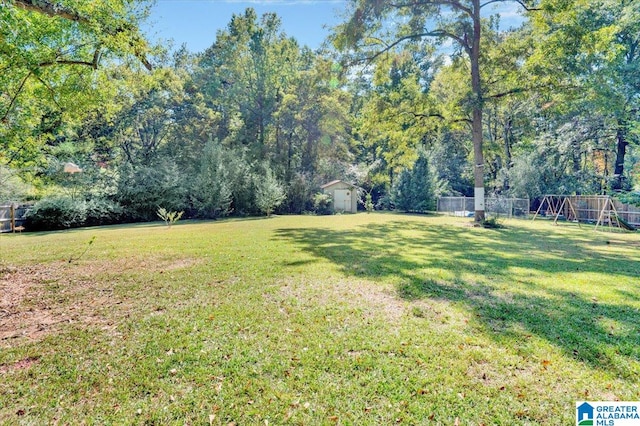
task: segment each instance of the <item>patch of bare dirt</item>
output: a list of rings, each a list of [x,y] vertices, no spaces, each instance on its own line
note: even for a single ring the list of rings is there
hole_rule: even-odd
[[[24,370],[29,368],[33,365],[39,362],[39,359],[35,357],[30,357],[23,359],[12,364],[6,364],[0,365],[0,374],[4,374],[11,371]]]
[[[28,267],[7,267],[0,271],[0,316],[0,341],[6,340],[23,336],[35,336],[41,331],[57,321],[51,314],[49,310],[35,303],[39,295],[38,287],[46,283],[59,279],[59,272],[55,266],[30,266]]]
[[[24,267],[5,266],[0,268],[0,346],[10,345],[12,340],[19,338],[38,340],[50,333],[58,330],[66,324],[81,324],[109,329],[115,328],[120,319],[127,317],[133,308],[132,301],[117,296],[114,291],[114,281],[109,276],[141,271],[162,273],[191,267],[197,264],[196,260],[187,258],[166,260],[150,259],[120,259],[113,261],[87,262],[61,262],[44,265],[32,265]]]
[[[374,316],[382,314],[389,320],[395,322],[403,316],[406,310],[406,303],[397,298],[392,290],[382,285],[363,280],[350,279],[331,282],[323,282],[319,281],[313,282],[303,279],[296,282],[291,278],[282,284],[281,292],[282,296],[295,298],[303,303],[309,303],[329,306],[338,303],[344,303],[362,310],[364,314]]]

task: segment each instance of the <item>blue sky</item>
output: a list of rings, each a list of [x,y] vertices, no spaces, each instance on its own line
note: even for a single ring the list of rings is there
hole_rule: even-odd
[[[152,39],[174,39],[176,48],[185,42],[190,51],[197,52],[202,51],[214,43],[217,30],[226,28],[233,14],[242,14],[248,6],[254,8],[259,16],[270,11],[276,13],[282,21],[282,28],[287,35],[295,37],[301,45],[306,45],[313,49],[319,48],[329,32],[327,25],[335,25],[341,21],[339,14],[345,10],[346,0],[257,0],[251,1],[229,0],[157,0],[156,4],[153,8],[149,20],[151,27],[147,32]]]
[[[184,42],[193,53],[203,51],[215,41],[217,31],[226,28],[233,14],[242,14],[248,6],[254,8],[259,16],[268,12],[275,12],[282,20],[282,28],[287,35],[296,38],[300,44],[317,50],[329,34],[329,27],[334,26],[342,21],[340,14],[345,12],[347,0],[157,0],[148,21],[150,27],[147,32],[151,39],[162,40],[173,39],[177,48]],[[513,3],[500,3],[501,25],[504,29],[517,25],[522,21],[517,4]],[[488,6],[486,13],[497,13],[498,7]]]

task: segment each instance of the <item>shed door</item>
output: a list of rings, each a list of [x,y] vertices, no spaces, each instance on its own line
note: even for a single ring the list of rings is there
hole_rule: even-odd
[[[335,190],[334,210],[339,211],[344,211],[351,212],[351,190]]]

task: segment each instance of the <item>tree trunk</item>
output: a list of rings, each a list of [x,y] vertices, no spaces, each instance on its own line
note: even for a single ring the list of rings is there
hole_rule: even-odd
[[[475,200],[474,212],[475,223],[483,222],[485,218],[485,198],[484,175],[483,139],[482,118],[483,98],[480,74],[480,44],[481,32],[480,9],[480,0],[473,0],[473,25],[472,42],[469,54],[470,54],[473,100],[472,131],[472,137],[474,152],[474,194]]]
[[[628,145],[626,134],[627,127],[625,121],[618,121],[618,126],[616,135],[617,143],[616,157],[614,171],[614,180],[612,183],[612,190],[619,190],[623,189],[624,171],[624,165],[627,147]]]

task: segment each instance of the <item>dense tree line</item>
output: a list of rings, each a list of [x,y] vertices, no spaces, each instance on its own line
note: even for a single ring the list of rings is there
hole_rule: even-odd
[[[144,40],[138,29],[149,4],[122,0],[84,2],[0,1],[0,122],[0,197],[1,201],[39,200],[40,216],[60,217],[59,227],[156,219],[158,207],[185,212],[191,217],[306,212],[318,207],[319,185],[340,178],[361,186],[379,208],[396,208],[407,211],[430,211],[435,195],[474,195],[486,193],[533,198],[546,193],[623,193],[640,186],[640,14],[640,1],[555,1],[422,1],[404,4],[369,0],[351,0],[351,18],[335,29],[332,39],[335,50],[312,51],[284,33],[275,14],[257,15],[252,8],[232,19],[204,52],[154,47]],[[495,4],[514,4],[523,15],[521,27],[503,30]],[[64,174],[62,165],[70,162],[79,165],[83,173]],[[476,204],[476,220],[484,218],[483,203]]]

